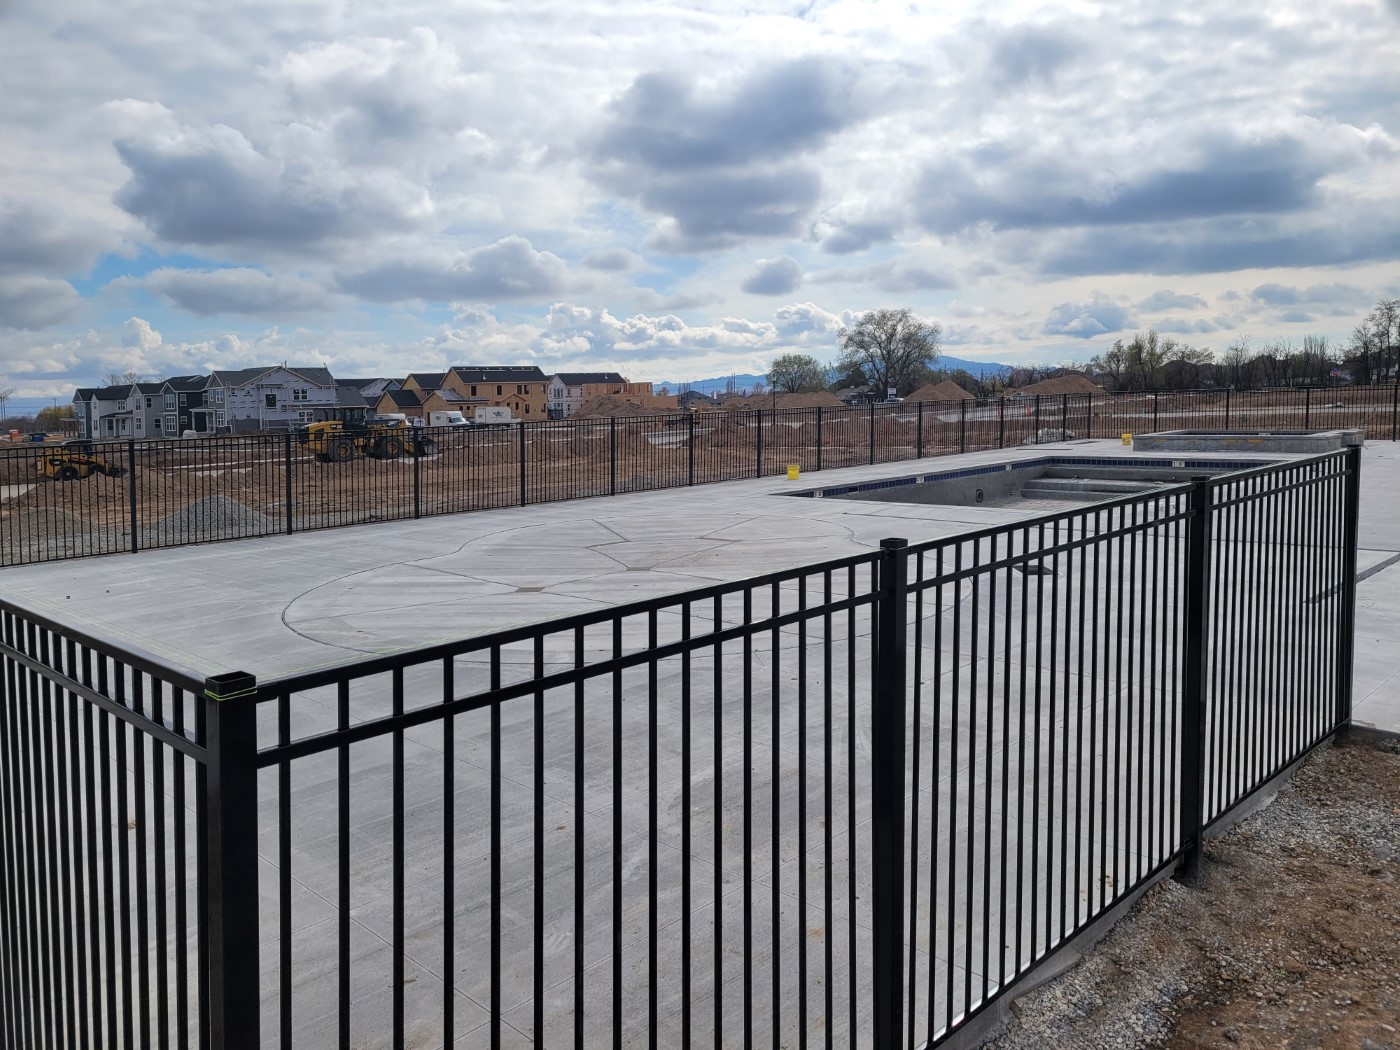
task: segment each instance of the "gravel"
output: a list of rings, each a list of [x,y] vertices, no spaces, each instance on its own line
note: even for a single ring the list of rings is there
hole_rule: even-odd
[[[1400,1050],[1400,816],[1400,742],[1358,743],[1315,751],[1270,805],[1206,844],[1202,886],[1192,889],[1168,879],[1153,887],[1076,968],[1013,1003],[1006,1028],[981,1045],[1000,1050],[1039,1050],[1043,1048],[1354,1047],[1369,1050]]]
[[[167,516],[143,531],[142,545],[156,545],[264,534],[281,531],[284,527],[282,522],[249,507],[227,496],[213,495],[195,502]]]

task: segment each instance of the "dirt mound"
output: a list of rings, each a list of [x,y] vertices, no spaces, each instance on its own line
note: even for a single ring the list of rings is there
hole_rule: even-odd
[[[585,403],[572,418],[627,418],[661,416],[673,416],[679,414],[679,410],[671,409],[644,408],[632,402],[613,396],[603,396]]]
[[[946,380],[935,384],[928,384],[916,390],[905,398],[907,402],[958,400],[976,400],[975,396],[971,394],[954,382]]]
[[[828,391],[768,394],[726,399],[721,406],[724,410],[782,410],[842,407],[842,402]]]
[[[1081,375],[1072,374],[1057,377],[1008,391],[1012,395],[1091,395],[1104,396],[1106,391]]]

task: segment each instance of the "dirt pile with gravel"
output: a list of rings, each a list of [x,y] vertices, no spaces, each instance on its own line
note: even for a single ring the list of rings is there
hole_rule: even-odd
[[[928,384],[919,388],[905,398],[905,402],[926,402],[968,400],[976,400],[975,396],[949,379],[935,384]]]
[[[1169,880],[1155,886],[1077,968],[1015,1003],[1007,1030],[982,1045],[1007,1050],[1053,1047],[1100,1048],[1354,1048],[1358,1050],[1400,1050],[1400,744],[1392,741],[1323,748],[1314,754],[1270,806],[1206,845],[1202,886],[1191,889]]]

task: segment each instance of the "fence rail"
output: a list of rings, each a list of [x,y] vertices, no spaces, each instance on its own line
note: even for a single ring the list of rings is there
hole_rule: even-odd
[[[0,602],[0,1030],[7,1045],[84,1047],[764,1045],[912,1047],[944,1041],[1149,880],[1170,869],[1197,872],[1203,834],[1263,784],[1349,722],[1359,455],[1358,449],[1195,481],[916,545],[889,539],[875,552],[280,678],[235,674],[204,680]]]
[[[0,450],[0,566],[88,556],[778,475],[792,465],[811,471],[1012,447],[1072,436],[1101,438],[1166,429],[1264,429],[1361,428],[1370,440],[1400,438],[1399,386],[1258,391],[1217,390],[1109,395],[1061,395],[816,409],[719,411],[694,415],[525,422],[498,429],[436,428],[417,432],[432,439],[432,454],[321,464],[290,433],[184,440],[96,442],[94,452],[119,474],[55,480],[65,464],[49,463],[56,446],[18,446]]]

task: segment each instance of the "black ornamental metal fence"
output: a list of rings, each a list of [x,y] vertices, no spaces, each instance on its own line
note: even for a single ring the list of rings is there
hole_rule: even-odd
[[[1195,875],[1204,834],[1260,786],[1349,724],[1359,449],[1189,482],[915,545],[893,538],[871,553],[288,676],[230,674],[204,680],[13,605],[0,604],[0,1038],[11,1047],[705,1046],[758,1045],[920,1047],[957,1033],[1099,918],[1169,869]]]
[[[495,427],[422,429],[403,454],[384,459],[358,455],[345,462],[322,462],[291,433],[178,440],[96,442],[85,456],[95,467],[64,460],[61,446],[32,444],[0,449],[0,566],[296,532],[308,530],[781,475],[791,466],[808,471],[908,460],[1077,438],[1109,438],[1164,429],[1363,429],[1370,440],[1400,438],[1396,387],[1340,387],[1239,392],[1219,390],[1108,395],[1057,395],[829,408],[727,411],[621,418],[526,422]]]

